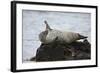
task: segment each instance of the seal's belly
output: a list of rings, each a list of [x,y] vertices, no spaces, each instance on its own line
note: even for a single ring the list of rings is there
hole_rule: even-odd
[[[59,36],[59,38],[60,42],[62,40],[66,42],[66,43],[70,43],[78,39],[78,34],[76,33],[68,32],[64,32],[60,35],[62,36]]]
[[[67,43],[70,43],[78,39],[78,34],[76,33],[68,32],[64,32],[53,30],[54,31],[50,31],[47,36],[46,39],[46,43],[48,43],[53,42],[57,37],[58,39],[57,40],[62,42],[63,41]]]
[[[48,43],[52,42],[58,37],[59,39],[58,34],[59,34],[60,36],[61,32],[54,31],[50,31],[49,33],[48,31],[48,34],[46,38],[46,42]]]

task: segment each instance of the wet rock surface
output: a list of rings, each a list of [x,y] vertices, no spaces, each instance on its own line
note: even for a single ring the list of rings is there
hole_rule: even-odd
[[[85,40],[81,42],[77,41],[70,44],[62,43],[61,43],[57,41],[53,42],[54,43],[45,44],[41,44],[39,48],[38,48],[36,53],[36,57],[31,58],[30,60],[33,61],[59,61],[64,60],[62,61],[67,60],[77,60],[90,59],[91,57],[91,45],[87,40],[86,38]]]

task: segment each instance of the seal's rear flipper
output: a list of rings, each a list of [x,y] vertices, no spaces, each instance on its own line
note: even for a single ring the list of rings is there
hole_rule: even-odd
[[[79,39],[84,39],[88,37],[86,36],[84,36],[79,34]]]

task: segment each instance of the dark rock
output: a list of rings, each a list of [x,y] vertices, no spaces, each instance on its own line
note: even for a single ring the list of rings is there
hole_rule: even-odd
[[[41,44],[39,48],[38,48],[36,53],[36,57],[31,58],[30,60],[33,61],[53,61],[68,60],[75,60],[90,59],[91,57],[91,45],[87,40],[86,38],[83,42],[79,42],[77,41],[70,44],[62,43],[61,43],[57,41],[53,42],[54,43],[45,44]]]
[[[57,45],[57,43],[53,44],[54,43],[50,44],[41,44],[41,45],[38,49],[36,55],[36,61],[51,61],[62,60],[64,57],[64,51],[62,46],[61,45]],[[59,47],[59,48],[58,49],[58,47]]]

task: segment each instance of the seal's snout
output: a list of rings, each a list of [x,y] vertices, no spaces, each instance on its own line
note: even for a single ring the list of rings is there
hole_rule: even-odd
[[[48,24],[46,20],[43,22],[46,24]]]
[[[44,23],[46,24],[46,30],[49,30],[50,32],[51,29],[47,21],[45,19]]]

